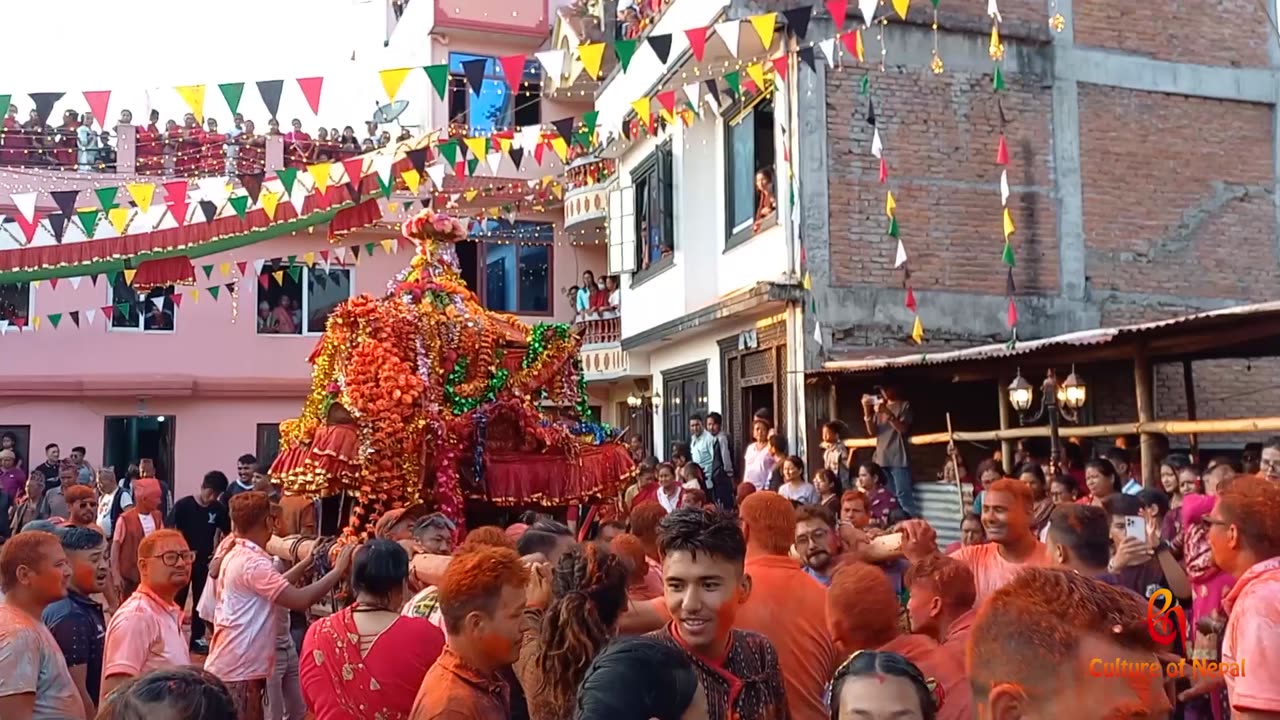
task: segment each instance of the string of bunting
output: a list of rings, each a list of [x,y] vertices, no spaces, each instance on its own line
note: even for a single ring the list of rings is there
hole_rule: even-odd
[[[989,55],[993,63],[992,78],[992,90],[1000,127],[998,137],[995,162],[999,170],[999,188],[1001,204],[1001,225],[1004,239],[1001,260],[1006,269],[1006,294],[1007,306],[1006,321],[1011,333],[1011,342],[1016,342],[1018,312],[1015,298],[1016,290],[1014,277],[1015,255],[1012,243],[1015,226],[1008,204],[1010,193],[1008,174],[1010,158],[1005,129],[1008,121],[1003,104],[1002,95],[1006,88],[1003,69],[1005,50],[999,34],[999,27],[1002,20],[998,6],[997,0],[988,0],[988,14],[992,21],[992,27],[989,44]]]

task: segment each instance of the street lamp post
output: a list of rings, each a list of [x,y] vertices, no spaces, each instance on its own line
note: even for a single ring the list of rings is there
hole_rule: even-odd
[[[1015,378],[1008,388],[1009,403],[1018,412],[1021,425],[1035,424],[1046,418],[1049,424],[1051,443],[1050,470],[1055,473],[1059,470],[1061,444],[1059,429],[1060,420],[1072,423],[1078,422],[1079,412],[1087,400],[1087,385],[1075,374],[1074,367],[1066,380],[1059,385],[1054,369],[1050,369],[1041,387],[1041,404],[1036,411],[1030,412],[1034,399],[1034,387],[1018,371]]]

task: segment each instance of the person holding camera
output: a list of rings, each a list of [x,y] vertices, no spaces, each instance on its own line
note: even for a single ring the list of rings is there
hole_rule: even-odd
[[[877,441],[873,461],[881,467],[889,477],[891,488],[903,510],[911,517],[920,517],[919,509],[915,499],[906,442],[913,416],[910,403],[899,396],[897,387],[889,385],[877,389],[877,394],[863,395],[862,402],[865,425],[868,433],[876,437]]]

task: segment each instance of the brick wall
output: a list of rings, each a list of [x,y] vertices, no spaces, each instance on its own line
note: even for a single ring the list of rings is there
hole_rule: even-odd
[[[1168,0],[1153,2],[1100,2],[1096,0],[1076,0],[1073,5],[1074,17],[1074,38],[1077,45],[1120,50],[1160,60],[1222,66],[1264,66],[1268,64],[1267,43],[1274,42],[1274,32],[1265,14],[1264,5],[1257,0]],[[1007,13],[1001,3],[1002,14]]]

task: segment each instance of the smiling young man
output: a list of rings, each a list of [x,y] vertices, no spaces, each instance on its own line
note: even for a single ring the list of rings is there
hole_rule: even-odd
[[[66,597],[51,604],[43,611],[42,618],[61,649],[71,675],[80,694],[87,716],[94,717],[99,700],[104,638],[106,623],[102,606],[90,597],[102,592],[108,578],[107,541],[100,531],[87,527],[68,526],[59,530],[58,535],[71,566],[71,576]]]
[[[666,516],[659,525],[658,545],[663,559],[664,601],[673,619],[667,627],[652,634],[656,639],[684,651],[692,662],[708,700],[708,720],[782,720],[790,717],[777,654],[772,644],[762,635],[733,628],[738,612],[751,594],[751,581],[744,571],[748,543],[732,514],[685,507]]]

